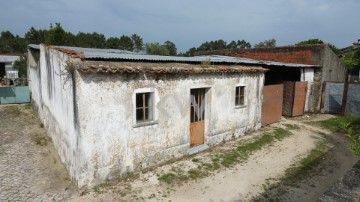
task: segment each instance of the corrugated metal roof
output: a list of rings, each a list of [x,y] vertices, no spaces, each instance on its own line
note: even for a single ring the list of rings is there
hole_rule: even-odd
[[[20,56],[10,55],[0,55],[0,62],[7,63],[14,62],[20,59]]]
[[[271,61],[257,60],[246,58],[242,58],[226,56],[215,55],[201,56],[189,57],[171,56],[149,55],[128,51],[113,49],[84,48],[77,47],[61,46],[50,46],[59,49],[66,49],[72,51],[81,52],[85,60],[116,60],[139,61],[166,62],[173,62],[196,63],[200,63],[205,61],[209,61],[212,63],[218,63],[241,64],[251,65],[268,66],[272,66],[295,67],[317,67],[314,65],[301,64],[291,63],[275,62]],[[40,46],[32,44],[28,46],[39,50]]]

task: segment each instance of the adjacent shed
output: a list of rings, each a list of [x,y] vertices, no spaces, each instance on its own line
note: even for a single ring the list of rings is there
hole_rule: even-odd
[[[307,81],[308,85],[307,98],[305,106],[305,111],[310,112],[319,112],[320,108],[322,87],[322,83],[326,81],[337,82],[344,82],[345,80],[346,67],[341,62],[339,58],[331,49],[327,44],[320,44],[318,45],[292,46],[269,48],[263,48],[228,50],[212,51],[196,53],[199,55],[223,55],[236,57],[249,58],[260,60],[264,60],[289,63],[302,64],[310,65],[307,67],[302,67],[294,68],[289,66],[280,68],[274,67],[267,72],[265,76],[265,85],[268,85],[282,83],[286,81]]]

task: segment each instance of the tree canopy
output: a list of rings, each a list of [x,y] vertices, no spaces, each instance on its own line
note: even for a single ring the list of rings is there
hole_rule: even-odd
[[[71,33],[64,30],[60,23],[50,24],[49,29],[38,29],[31,27],[25,34],[23,38],[17,35],[15,36],[9,31],[2,31],[0,37],[0,53],[12,53],[17,54],[26,52],[26,48],[27,44],[38,44],[42,43],[52,45],[75,46],[79,47],[92,48],[109,48],[126,50],[139,52],[144,49],[143,39],[137,34],[133,34],[130,36],[123,35],[119,37],[111,37],[107,38],[102,34],[96,32],[90,33],[80,32],[76,34]]]
[[[265,40],[258,43],[254,45],[254,48],[271,48],[276,47],[276,40],[274,39],[267,39],[269,40]]]
[[[244,40],[236,40],[238,41],[233,40],[229,43],[228,43],[222,39],[217,39],[219,40],[211,41],[207,41],[203,43],[198,47],[194,47],[189,49],[188,51],[184,53],[180,53],[179,55],[187,56],[191,56],[195,55],[196,52],[207,51],[221,50],[228,49],[240,49],[251,48],[251,43]]]

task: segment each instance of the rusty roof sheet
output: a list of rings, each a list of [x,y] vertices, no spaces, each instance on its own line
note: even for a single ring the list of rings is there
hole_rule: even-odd
[[[80,72],[87,73],[143,73],[166,74],[176,74],[180,73],[187,74],[215,73],[263,73],[267,71],[267,69],[260,67],[256,66],[226,65],[203,65],[195,64],[173,63],[154,63],[132,62],[110,62],[88,61],[83,62],[79,62],[75,64],[76,69]]]
[[[207,61],[216,64],[222,63],[223,64],[240,64],[244,65],[265,66],[274,66],[291,67],[302,68],[313,67],[317,67],[316,65],[312,65],[291,63],[278,62],[252,59],[226,56],[214,55],[202,56],[188,57],[172,56],[150,55],[128,51],[113,49],[82,48],[77,47],[61,46],[47,46],[71,55],[69,56],[80,58],[84,60],[107,61],[138,61],[161,62],[172,63],[170,62],[181,63],[201,63]],[[41,46],[30,44],[29,47],[39,49]]]

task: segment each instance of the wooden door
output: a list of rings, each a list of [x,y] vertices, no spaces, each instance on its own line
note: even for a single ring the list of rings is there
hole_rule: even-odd
[[[300,116],[304,114],[304,110],[306,99],[307,85],[307,81],[303,81],[305,82],[295,82],[294,102],[293,107],[292,116]]]
[[[191,96],[190,123],[190,146],[193,147],[199,145],[204,144],[204,127],[205,107],[205,90],[206,89],[203,88],[199,89],[191,89],[191,93],[190,91]]]
[[[263,91],[262,115],[262,126],[264,126],[272,123],[279,122],[281,119],[282,114],[283,94],[283,84],[277,84],[275,85],[270,85],[264,86]]]

